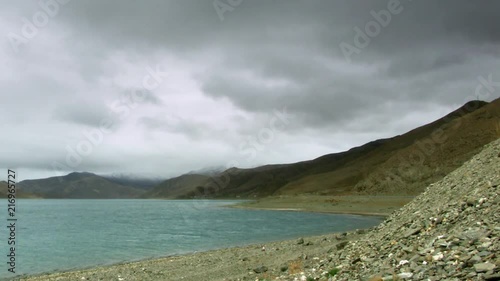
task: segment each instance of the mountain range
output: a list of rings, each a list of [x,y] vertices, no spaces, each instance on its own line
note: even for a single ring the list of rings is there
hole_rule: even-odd
[[[421,193],[426,186],[441,179],[467,161],[480,150],[482,146],[500,137],[500,98],[492,102],[472,101],[438,120],[403,134],[391,138],[376,140],[344,152],[330,154],[311,160],[288,164],[267,165],[249,169],[231,168],[221,172],[219,168],[206,171],[192,172],[163,181],[120,177],[101,176],[90,173],[72,173],[66,176],[24,181],[18,183],[18,187],[24,192],[45,198],[173,198],[177,199],[196,198],[260,198],[269,196],[310,194],[317,195],[373,194],[396,195],[415,195]]]
[[[110,180],[104,177],[91,173],[80,173],[74,172],[65,176],[53,177],[44,179],[30,180],[26,180],[22,181],[17,184],[18,188],[23,191],[39,197],[60,199],[58,198],[81,199],[101,199],[124,198],[136,198],[142,194],[145,190],[138,187],[133,187]]]

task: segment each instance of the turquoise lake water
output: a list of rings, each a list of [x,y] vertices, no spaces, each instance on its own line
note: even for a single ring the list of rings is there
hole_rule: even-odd
[[[45,200],[21,200],[16,201],[16,274],[29,274],[81,268],[92,266],[144,259],[248,244],[293,238],[308,235],[316,235],[370,227],[380,223],[382,218],[350,215],[323,214],[300,212],[253,210],[234,209],[222,207],[238,201],[200,200]],[[4,226],[0,231],[0,265],[0,278],[16,276],[7,271],[8,238],[7,219],[7,199],[1,199],[0,206]]]

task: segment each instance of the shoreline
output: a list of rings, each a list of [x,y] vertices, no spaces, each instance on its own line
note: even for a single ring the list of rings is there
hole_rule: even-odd
[[[257,210],[278,211],[301,212],[319,213],[326,214],[352,215],[365,216],[371,216],[384,218],[388,217],[391,213],[381,213],[365,212],[335,211],[319,211],[303,209],[291,208],[273,208],[255,207],[243,206],[239,205],[242,203],[236,203],[238,204],[233,204],[224,206],[224,207],[229,208],[240,209]]]
[[[300,195],[296,196],[287,196],[269,197],[257,199],[226,198],[204,199],[178,199],[156,198],[145,199],[139,198],[115,199],[69,199],[72,200],[167,200],[184,201],[199,200],[222,201],[242,201],[237,203],[232,203],[222,206],[228,208],[258,210],[281,211],[307,212],[318,213],[368,216],[387,217],[393,212],[412,200],[416,196],[401,196],[379,195],[375,196],[365,195],[344,195],[340,196],[308,195]],[[69,200],[62,198],[23,198],[23,200]]]
[[[267,242],[246,244],[204,251],[155,257],[87,267],[18,276],[0,280],[24,280],[29,281],[56,280],[108,280],[108,278],[124,278],[123,281],[136,280],[233,280],[220,278],[231,276],[257,276],[257,273],[250,274],[249,268],[241,267],[256,256],[255,261],[260,261],[269,251],[262,251],[262,247],[269,249],[289,249],[277,251],[272,260],[266,261],[268,267],[272,265],[277,268],[284,266],[275,263],[291,263],[299,258],[296,245],[297,238]],[[220,206],[225,208],[322,213],[347,215],[372,216],[385,218],[395,209],[394,198],[399,206],[402,197],[380,196],[338,196],[334,197],[320,196],[301,196],[299,197],[277,197],[224,205]],[[345,240],[352,240],[360,237],[366,230],[349,231],[345,236],[338,232],[321,235],[304,236],[307,246],[298,247],[303,256],[324,252],[324,246],[318,248],[313,245],[320,245],[325,241],[329,242],[326,246],[335,248],[337,244]],[[213,271],[214,276],[209,279],[205,276],[199,276],[191,274],[184,274],[183,271],[188,271],[193,267]],[[385,212],[374,212],[366,202],[379,204],[388,200],[392,203],[379,205]],[[224,267],[223,273],[211,268],[215,264],[206,257],[214,258],[222,261],[217,264]],[[147,276],[152,272],[162,273],[163,277],[157,277]],[[228,255],[233,256],[238,256],[237,261],[227,258]],[[232,274],[227,274],[228,267],[234,268]],[[326,207],[321,205],[325,200],[329,202]],[[330,204],[331,200],[335,200],[336,204]],[[406,201],[410,201],[409,197],[404,197]],[[150,272],[148,268],[155,268]],[[269,207],[271,203],[274,207]],[[257,264],[252,265],[257,268]]]
[[[125,281],[132,280],[204,280],[208,281],[215,280],[239,280],[250,277],[254,279],[259,276],[267,277],[266,272],[258,273],[253,270],[262,266],[279,268],[287,264],[291,264],[305,256],[314,256],[324,252],[326,246],[335,249],[346,241],[359,239],[366,230],[356,230],[349,232],[337,232],[320,235],[305,236],[298,238],[251,244],[190,253],[122,262],[106,265],[93,266],[76,269],[64,270],[5,278],[0,278],[2,280],[44,281],[53,280],[121,280]],[[200,271],[192,272],[192,268]],[[306,241],[301,243],[299,240]]]
[[[283,196],[269,197],[256,200],[227,205],[225,207],[241,209],[266,210],[285,211],[293,211],[351,215],[373,216],[382,217],[388,217],[393,212],[399,209],[412,200],[416,196],[391,196],[379,195],[375,196],[369,195],[354,195],[332,196],[308,195],[300,195],[298,196]]]

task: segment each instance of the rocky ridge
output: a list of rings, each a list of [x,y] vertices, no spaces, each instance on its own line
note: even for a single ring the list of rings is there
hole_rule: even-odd
[[[304,259],[305,271],[293,274],[281,274],[276,280],[367,280],[371,281],[392,280],[447,280],[451,281],[472,280],[500,280],[500,243],[499,239],[500,229],[500,200],[499,196],[500,174],[500,138],[488,145],[467,163],[438,182],[429,186],[425,192],[401,209],[395,212],[384,222],[364,235],[360,240],[345,242],[341,251],[335,251],[310,259]]]

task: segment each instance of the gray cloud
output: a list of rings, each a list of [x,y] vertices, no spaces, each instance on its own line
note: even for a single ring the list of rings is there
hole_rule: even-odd
[[[176,116],[169,116],[157,119],[149,117],[144,117],[140,118],[138,122],[140,126],[142,126],[148,130],[155,130],[168,132],[187,136],[195,140],[200,140],[209,133],[206,129],[210,125],[199,122],[190,121]]]
[[[57,14],[15,53],[7,35],[13,33],[22,35],[24,18],[31,20],[34,13],[42,10],[37,2],[6,2],[0,12],[0,32],[6,35],[0,49],[0,58],[7,68],[0,72],[4,110],[0,111],[0,118],[6,129],[26,141],[8,140],[0,151],[2,158],[1,166],[18,165],[37,175],[54,173],[48,169],[53,161],[65,161],[68,147],[75,149],[91,135],[103,137],[75,170],[153,174],[171,176],[209,166],[220,166],[231,160],[239,161],[241,166],[297,161],[348,148],[378,138],[394,136],[440,117],[474,97],[479,76],[493,75],[494,82],[500,80],[500,34],[499,1],[491,0],[478,2],[465,0],[421,1],[400,0],[402,12],[391,15],[390,23],[347,61],[339,44],[355,45],[356,27],[364,30],[367,23],[375,21],[373,14],[387,9],[389,0],[353,1],[245,0],[232,11],[225,13],[222,22],[210,1],[168,1],[96,0],[92,1],[71,1],[60,8]],[[242,160],[238,146],[269,126],[274,111],[287,107],[290,122],[252,160]],[[143,82],[152,75],[151,71],[160,71],[160,81],[147,91]],[[109,117],[117,127],[111,132],[101,131],[100,122]],[[130,95],[138,91],[146,94],[146,99],[138,102]],[[487,101],[498,97],[498,91],[487,96]]]
[[[94,127],[99,127],[102,121],[103,120],[111,118],[114,124],[118,126],[118,120],[111,110],[111,109],[100,103],[90,103],[81,101],[68,104],[60,105],[54,110],[54,118],[60,121],[74,123],[76,124]]]

